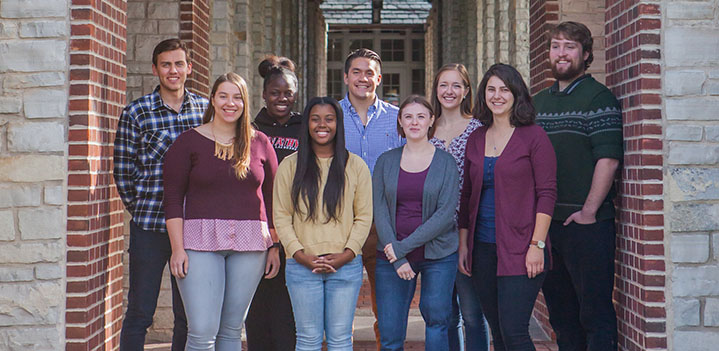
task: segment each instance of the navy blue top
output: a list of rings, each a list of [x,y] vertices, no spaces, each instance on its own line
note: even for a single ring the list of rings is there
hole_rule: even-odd
[[[495,169],[495,165],[498,157],[492,157],[484,156],[484,168],[482,188],[479,207],[475,229],[475,240],[485,243],[496,243],[495,212],[495,187],[494,183]]]

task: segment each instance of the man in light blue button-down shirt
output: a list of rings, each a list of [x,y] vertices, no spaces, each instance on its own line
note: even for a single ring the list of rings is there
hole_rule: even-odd
[[[403,145],[403,139],[397,134],[397,120],[398,108],[379,99],[376,94],[376,90],[381,81],[381,60],[378,54],[371,50],[362,48],[351,52],[345,62],[344,82],[347,86],[348,93],[345,98],[340,101],[344,116],[345,139],[346,147],[349,151],[358,155],[364,160],[372,171],[379,156],[386,151]],[[377,233],[374,223],[363,248],[363,263],[367,272],[371,288],[372,309],[376,319],[377,315],[377,307],[375,295],[375,273],[377,249]],[[377,345],[379,350],[379,330],[376,320],[374,326]]]

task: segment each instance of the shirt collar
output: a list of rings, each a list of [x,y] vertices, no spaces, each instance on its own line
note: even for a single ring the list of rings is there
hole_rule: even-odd
[[[160,94],[160,84],[154,90],[151,95],[151,106],[153,111],[159,110],[161,108],[165,106],[165,105]],[[194,95],[189,90],[185,88],[184,90],[182,107],[193,99],[194,99]],[[179,112],[181,111],[176,111]]]
[[[376,95],[375,96],[375,100],[368,110],[368,119],[369,121],[371,115],[376,111],[381,111],[382,106],[381,102],[382,102],[380,98]],[[342,101],[344,101],[348,107],[349,111],[350,111],[354,114],[358,114],[357,113],[349,98],[348,92]]]
[[[580,84],[588,78],[592,78],[591,74],[584,74],[573,81],[563,90],[559,92],[559,82],[557,81],[551,86],[549,92],[556,95],[570,95],[576,88]]]

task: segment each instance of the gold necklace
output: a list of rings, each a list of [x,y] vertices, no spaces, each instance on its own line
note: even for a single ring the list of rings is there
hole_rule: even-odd
[[[211,125],[211,131],[215,145],[214,156],[222,160],[232,159],[234,155],[234,142],[227,143],[223,143],[217,140],[214,131],[214,127],[215,126]]]

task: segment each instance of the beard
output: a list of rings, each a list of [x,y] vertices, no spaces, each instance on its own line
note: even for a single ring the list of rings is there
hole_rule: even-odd
[[[556,63],[552,63],[551,68],[552,74],[554,78],[560,81],[565,81],[572,80],[580,75],[584,72],[584,62],[574,62],[563,72],[558,71]]]

